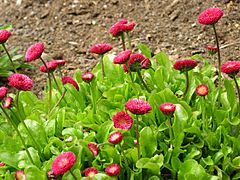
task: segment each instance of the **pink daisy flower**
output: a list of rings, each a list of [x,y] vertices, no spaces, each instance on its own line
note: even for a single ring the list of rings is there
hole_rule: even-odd
[[[120,112],[119,112],[115,115],[112,117],[113,124],[114,122],[114,127],[120,129],[128,130],[131,129],[133,123],[133,119],[132,118],[127,112],[122,111]]]
[[[206,48],[209,54],[212,55],[216,54],[218,52],[218,48],[214,46],[209,46],[211,45],[207,46],[206,47]]]
[[[79,91],[79,87],[76,81],[69,76],[63,76],[62,79],[62,83],[65,84],[71,84],[75,87],[77,91]]]
[[[64,66],[66,62],[66,60],[51,60],[54,62],[59,66]]]
[[[4,87],[0,87],[0,100],[1,100],[7,95],[8,89],[9,88]]]
[[[169,102],[165,103],[164,103],[159,106],[160,111],[166,115],[170,115],[173,114],[176,108],[176,105],[172,103],[167,103]]]
[[[52,170],[55,175],[60,175],[65,173],[72,168],[72,167],[76,161],[76,157],[74,153],[72,152],[65,152],[57,156],[55,160],[52,163]]]
[[[93,178],[97,173],[98,175],[98,170],[96,168],[92,167],[85,169],[84,172],[85,177],[88,177]]]
[[[87,82],[91,82],[93,80],[94,76],[94,74],[92,72],[88,72],[83,74],[82,75],[81,77],[83,81]]]
[[[240,61],[229,61],[227,62],[223,64],[222,63],[221,70],[222,72],[227,74],[231,77],[234,77],[240,70]]]
[[[6,164],[2,162],[0,162],[0,167],[6,166]]]
[[[95,157],[96,156],[99,154],[99,149],[97,145],[97,144],[91,142],[89,143],[88,144],[88,148],[92,153]]]
[[[141,68],[144,69],[149,69],[151,66],[151,61],[148,59],[146,59],[142,61],[141,64]]]
[[[137,54],[132,54],[130,57],[129,61],[128,62],[128,66],[131,71],[135,72],[143,68],[144,66],[144,68],[148,66],[142,62],[146,61],[146,57],[143,55],[139,53],[135,53]],[[144,64],[142,68],[142,63]]]
[[[223,16],[224,13],[223,12],[220,8],[209,8],[207,9],[201,13],[200,14],[198,17],[198,21],[200,24],[207,25],[211,25],[217,23],[219,19]]]
[[[123,25],[128,23],[128,21],[124,19],[122,19],[120,20],[110,27],[109,32],[110,33],[111,33],[113,37],[117,37],[118,36],[124,31],[123,26]]]
[[[118,174],[120,171],[121,167],[117,164],[111,164],[110,166],[105,169],[105,172],[110,176],[114,176],[118,175]]]
[[[27,76],[23,74],[20,74],[16,73],[11,75],[8,77],[8,85],[15,88],[19,90],[28,91],[30,91],[32,89],[33,85],[33,81]]]
[[[28,48],[25,55],[25,60],[28,62],[33,61],[41,57],[42,54],[44,50],[44,44],[42,43],[37,43],[33,45]]]
[[[112,50],[112,46],[111,45],[106,43],[101,43],[103,44],[96,44],[91,47],[90,50],[91,53],[102,54],[104,54],[109,51]]]
[[[177,60],[173,66],[173,68],[182,72],[190,71],[191,70],[195,67],[197,66],[197,62],[194,60]]]
[[[117,55],[114,59],[114,64],[125,64],[130,57],[130,56],[132,52],[132,50],[126,50],[122,52]]]
[[[11,32],[10,32],[6,30],[0,30],[0,44],[2,44],[6,42],[11,35]]]
[[[138,115],[142,115],[148,113],[151,109],[152,111],[152,109],[149,103],[141,99],[133,99],[129,100],[126,104],[125,102],[125,108],[131,112],[132,113]]]
[[[58,65],[56,61],[54,60],[51,61],[46,63],[47,67],[49,71],[50,72],[56,71],[54,70],[56,69]],[[46,73],[47,73],[47,69],[46,69],[45,65],[43,65],[40,67],[40,71]]]
[[[136,24],[137,23],[131,22],[133,23],[124,24],[123,26],[123,30],[126,31],[131,31],[135,28]]]
[[[13,100],[13,98],[9,96],[10,97],[8,97],[5,99],[3,107],[6,108],[10,108],[12,104]]]
[[[121,141],[123,138],[123,134],[119,132],[115,132],[111,133],[108,139],[108,142],[113,144],[117,144],[117,143],[121,142]]]
[[[208,87],[204,84],[202,84],[196,87],[196,94],[200,96],[206,96],[208,93]]]
[[[18,169],[15,173],[15,179],[18,180],[26,180],[26,176],[24,172],[25,171],[19,170]]]

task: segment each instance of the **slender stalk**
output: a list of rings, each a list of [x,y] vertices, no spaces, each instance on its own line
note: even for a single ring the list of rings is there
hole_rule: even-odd
[[[238,94],[238,101],[239,99],[238,106],[238,113],[240,117],[240,89],[237,81],[235,75],[233,78],[235,83]]]
[[[184,92],[183,97],[185,97],[189,88],[189,79],[188,72],[187,70],[185,76],[186,74],[186,88]]]
[[[17,73],[17,71],[15,67],[12,59],[4,43],[2,45],[10,61],[12,66],[15,73]]]
[[[151,91],[146,84],[143,79],[141,75],[141,74],[140,70],[137,70],[137,73],[140,80],[143,85],[148,92],[149,94]]]
[[[92,86],[91,82],[89,83],[91,96],[93,109],[93,114],[96,114],[96,102],[94,94],[93,86]]]
[[[169,118],[168,120],[167,118],[166,124],[168,125],[169,129],[170,145],[170,147],[171,149],[173,145],[173,141],[174,135],[173,134],[172,125],[170,117]]]
[[[69,170],[70,174],[72,175],[75,180],[79,180],[77,178],[72,171],[73,170]]]
[[[24,147],[26,151],[28,157],[32,164],[34,164],[34,162],[27,147],[23,138],[19,130],[18,129],[17,125],[13,122],[12,122],[11,118],[10,118],[5,110],[2,106],[1,104],[0,107],[5,115],[9,123],[12,124],[12,125],[16,131],[21,140]]]
[[[61,97],[60,98],[53,108],[51,110],[49,113],[50,114],[53,112],[60,103],[64,98],[65,94],[66,94],[67,90],[65,87]]]
[[[136,137],[137,141],[138,145],[137,143],[138,156],[138,160],[139,160],[141,155],[140,154],[140,148],[139,135],[139,128],[138,115],[136,115]]]
[[[20,91],[17,90],[16,97],[16,108],[19,113],[20,119],[25,119],[25,113],[24,115],[20,109],[19,104],[19,95]]]
[[[57,87],[57,88],[60,94],[62,94],[61,90],[57,82],[56,78],[53,72],[51,72],[51,75],[52,75],[53,79]],[[63,98],[64,102],[67,104],[67,101]],[[64,89],[65,89],[65,88]],[[65,94],[65,93],[64,93]],[[61,97],[62,97],[62,96]],[[63,96],[64,97],[64,96]],[[62,100],[62,99],[61,100]]]
[[[99,56],[101,57],[102,69],[102,79],[104,79],[105,73],[104,68],[104,64],[103,59],[104,55],[102,54]]]
[[[215,24],[213,24],[213,28],[215,36],[215,38],[218,50],[217,52],[218,56],[218,74],[219,86],[218,84],[219,90],[219,99],[221,96],[221,89],[222,81],[221,76],[222,78],[221,73],[221,60],[220,49],[218,37],[217,32],[215,26]]]
[[[129,32],[127,32],[127,36],[128,40],[129,49],[132,49],[131,40],[131,38]]]
[[[63,76],[63,75],[61,71],[61,67],[59,65],[58,68],[58,72],[59,72],[61,79]]]
[[[200,97],[200,104],[202,116],[202,121],[207,131],[208,127],[208,119],[206,117],[205,108],[205,104],[204,100],[205,98],[204,97]]]
[[[125,41],[124,33],[122,33],[121,36],[122,42],[122,46],[124,52],[126,50]]]
[[[44,65],[47,71],[49,83],[49,97],[48,102],[49,100],[48,105],[48,109],[50,110],[52,98],[52,88],[51,75],[47,66],[45,62],[42,58],[41,56],[40,59]]]

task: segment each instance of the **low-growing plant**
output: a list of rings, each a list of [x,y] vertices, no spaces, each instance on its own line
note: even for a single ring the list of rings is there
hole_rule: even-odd
[[[240,123],[240,95],[237,74],[240,70],[240,61],[230,61],[223,64],[216,68],[198,54],[188,58],[175,61],[170,60],[166,53],[160,52],[153,56],[147,45],[139,44],[139,52],[132,51],[130,33],[134,28],[136,23],[130,23],[126,20],[120,20],[110,28],[109,32],[115,37],[121,37],[123,50],[116,56],[107,53],[112,50],[112,46],[104,43],[92,45],[90,52],[100,54],[101,61],[89,72],[83,74],[77,69],[73,77],[61,75],[61,67],[65,65],[66,60],[53,60],[46,63],[41,56],[44,50],[44,43],[36,43],[28,49],[25,56],[26,61],[41,61],[44,65],[39,69],[48,75],[48,82],[42,99],[38,98],[32,91],[33,81],[26,75],[15,73],[8,77],[8,85],[17,90],[16,94],[7,94],[8,88],[0,87],[1,112],[0,121],[0,174],[2,178],[10,180],[15,179],[97,179],[145,180],[170,179],[189,180],[196,179],[240,179],[240,154],[239,135]],[[210,23],[214,28],[222,13],[216,15],[215,10],[209,9],[199,18],[202,24]],[[130,49],[126,50],[124,36],[126,32]],[[220,72],[227,74],[230,78],[223,78]],[[219,45],[213,50],[219,53]],[[60,76],[56,76],[58,68]],[[217,12],[222,12],[219,8]]]

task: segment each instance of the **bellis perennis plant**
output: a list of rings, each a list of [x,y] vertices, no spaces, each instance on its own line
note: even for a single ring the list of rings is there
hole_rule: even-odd
[[[107,43],[94,44],[89,51],[100,56],[101,60],[90,72],[84,73],[79,70],[68,72],[65,68],[66,60],[55,60],[47,61],[43,59],[44,43],[33,43],[26,52],[25,62],[38,61],[42,63],[40,70],[34,72],[41,74],[46,85],[40,94],[33,93],[37,84],[30,76],[13,71],[7,78],[8,82],[0,86],[0,159],[4,166],[0,165],[0,178],[5,179],[71,179],[75,180],[98,179],[117,179],[121,180],[140,179],[177,179],[181,180],[202,179],[239,179],[239,151],[240,101],[239,78],[240,65],[238,60],[221,63],[218,39],[211,50],[216,52],[218,56],[218,63],[216,67],[205,58],[197,55],[179,60],[171,59],[163,52],[158,52],[153,56],[147,45],[141,44],[132,49],[131,42],[131,34],[137,23],[123,19],[115,22],[113,26],[106,30],[115,38],[121,38],[123,48],[119,49]],[[217,8],[210,8],[196,17],[200,24],[212,26],[216,32],[215,24],[220,23],[223,12]],[[0,30],[0,41],[3,45],[15,34]],[[127,34],[129,46],[126,51],[124,38]]]

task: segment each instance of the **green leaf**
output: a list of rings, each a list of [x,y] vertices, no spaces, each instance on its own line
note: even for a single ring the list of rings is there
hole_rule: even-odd
[[[102,143],[108,140],[106,139],[108,138],[110,129],[113,127],[113,123],[111,121],[107,121],[101,125],[96,136],[96,138],[98,141],[98,143]]]
[[[157,149],[157,141],[155,136],[151,128],[150,127],[146,127],[142,129],[140,133],[140,146],[142,157],[151,157]]]
[[[15,168],[16,169],[18,169],[18,164],[17,155],[14,153],[6,151],[1,151],[0,154],[0,161],[3,162],[8,165]]]
[[[235,89],[232,84],[230,80],[226,79],[224,79],[224,85],[226,89],[227,93],[228,102],[229,102],[232,109],[233,109],[233,108],[237,101],[235,100],[237,99],[236,96]]]
[[[138,45],[139,50],[140,48],[141,53],[145,55],[147,58],[151,58],[152,56],[151,51],[148,47],[147,45],[141,43],[139,44]]]
[[[27,180],[37,180],[35,179],[40,180],[47,180],[47,173],[40,170],[35,166],[33,165],[29,166],[27,166],[24,170],[26,177]]]

